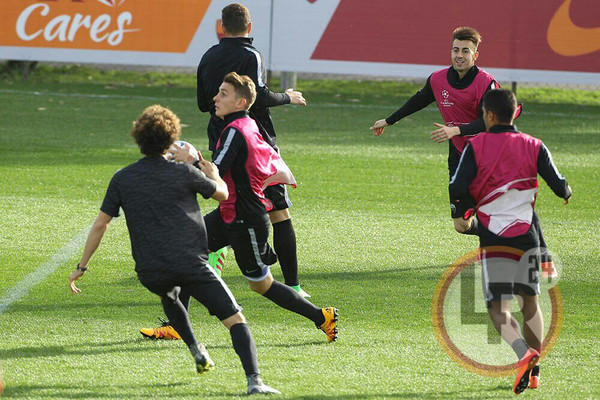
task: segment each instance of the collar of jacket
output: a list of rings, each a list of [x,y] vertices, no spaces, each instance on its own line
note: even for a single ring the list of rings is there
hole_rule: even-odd
[[[249,112],[245,110],[241,110],[243,111],[238,111],[231,113],[227,115],[223,118],[226,125],[227,125],[236,120],[244,117],[248,117],[249,116]]]

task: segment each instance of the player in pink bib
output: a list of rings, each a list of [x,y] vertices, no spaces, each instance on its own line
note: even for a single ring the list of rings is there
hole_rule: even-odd
[[[439,128],[430,133],[431,139],[439,143],[449,140],[448,170],[450,179],[454,174],[466,142],[479,133],[485,131],[485,125],[482,116],[482,98],[490,90],[500,87],[492,75],[475,65],[478,55],[478,47],[482,39],[480,34],[472,27],[459,27],[454,30],[451,54],[452,66],[435,72],[430,75],[424,87],[413,96],[400,108],[387,118],[376,121],[371,129],[377,137],[381,135],[385,127],[392,125],[404,118],[436,102],[445,124],[434,124]],[[474,203],[470,197],[457,203],[450,203],[451,213],[456,231],[463,234],[478,235],[478,223],[468,224],[467,221],[474,211]],[[549,253],[545,250],[542,255],[542,268],[552,274],[554,267]],[[538,218],[533,221],[540,233],[540,247],[545,249],[546,245]],[[521,109],[518,105],[514,118],[520,114]]]
[[[439,128],[431,132],[431,138],[437,142],[449,141],[448,169],[450,177],[454,174],[464,146],[469,138],[486,129],[481,116],[481,100],[487,91],[499,87],[492,75],[477,67],[475,63],[479,55],[478,46],[481,41],[481,36],[475,29],[468,27],[460,27],[454,30],[451,54],[452,66],[435,72],[430,75],[424,87],[409,99],[402,107],[385,119],[377,120],[371,129],[377,137],[381,135],[385,127],[392,125],[404,118],[426,107],[431,103],[436,102],[446,125],[434,124]],[[477,234],[477,227],[473,226],[468,229],[464,218],[474,206],[472,202],[465,202],[457,206],[451,203],[451,215],[454,221],[455,228],[458,232],[468,234]]]
[[[539,387],[539,361],[544,330],[543,318],[538,302],[540,290],[540,242],[535,205],[538,189],[538,174],[545,180],[555,194],[565,200],[564,205],[570,202],[572,191],[565,178],[559,173],[550,153],[542,141],[519,131],[513,124],[513,118],[517,105],[516,98],[510,90],[499,89],[488,92],[483,99],[483,108],[486,131],[468,141],[465,147],[455,174],[449,184],[450,200],[459,201],[469,195],[476,201],[476,215],[466,220],[467,225],[479,221],[480,257],[483,290],[490,316],[497,330],[515,352],[519,360],[513,390],[517,395],[528,387],[535,388]],[[511,300],[515,294],[520,297],[520,307],[523,314],[523,330],[511,314]]]

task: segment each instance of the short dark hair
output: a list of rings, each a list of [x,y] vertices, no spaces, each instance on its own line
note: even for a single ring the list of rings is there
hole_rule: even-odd
[[[254,102],[256,98],[256,88],[254,83],[251,78],[245,75],[239,75],[235,72],[229,72],[224,78],[223,82],[231,84],[234,88],[236,95],[247,100],[247,110],[251,107]]]
[[[508,123],[513,121],[514,116],[517,106],[517,100],[515,95],[510,89],[494,89],[487,92],[484,96],[482,102],[483,107],[486,112],[489,111],[493,112],[497,117],[500,123]]]
[[[235,3],[227,6],[222,9],[222,19],[221,19],[223,28],[228,34],[235,35],[244,34],[247,30],[251,21],[249,10],[242,4]]]
[[[453,32],[453,40],[468,40],[475,44],[476,49],[482,41],[482,37],[476,29],[465,26],[456,28]]]
[[[131,135],[135,140],[139,147],[142,154],[153,157],[161,155],[180,137],[181,131],[180,119],[170,110],[159,105],[153,105],[146,108],[141,115],[133,124]]]

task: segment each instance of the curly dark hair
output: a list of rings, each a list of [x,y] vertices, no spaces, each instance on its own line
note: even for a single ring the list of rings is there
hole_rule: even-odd
[[[133,124],[131,135],[135,140],[139,147],[142,154],[153,157],[162,155],[180,136],[181,130],[180,119],[170,110],[159,105],[153,105],[146,108],[141,115]]]

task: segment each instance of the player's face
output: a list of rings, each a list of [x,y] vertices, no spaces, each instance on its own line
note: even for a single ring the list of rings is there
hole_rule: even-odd
[[[237,111],[240,111],[244,109],[244,99],[237,97],[234,87],[229,83],[223,82],[221,85],[217,94],[213,99],[215,106],[215,113],[218,117],[223,118],[227,115]]]
[[[478,53],[474,43],[468,40],[454,40],[451,53],[452,65],[455,70],[461,75],[466,73],[475,63],[478,56]]]

